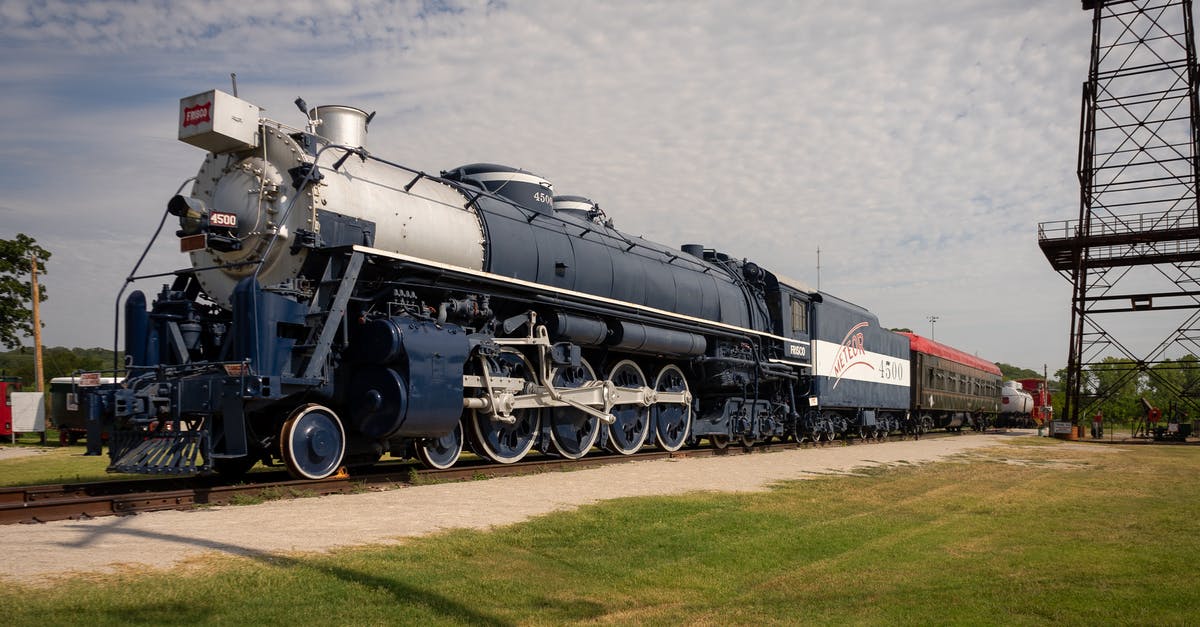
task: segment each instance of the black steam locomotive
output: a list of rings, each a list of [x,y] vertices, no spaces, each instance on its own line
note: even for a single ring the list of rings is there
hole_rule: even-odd
[[[534,449],[566,458],[581,458],[595,446],[628,455],[651,443],[671,452],[705,437],[716,446],[788,438],[874,437],[917,425],[910,413],[910,340],[881,328],[871,312],[767,271],[754,263],[694,244],[676,250],[621,232],[596,204],[580,196],[555,196],[551,183],[525,170],[489,164],[468,165],[433,175],[384,160],[365,149],[370,114],[345,106],[316,107],[301,129],[261,117],[257,107],[218,90],[181,100],[179,138],[208,152],[189,194],[172,197],[165,211],[179,219],[178,241],[192,262],[152,299],[134,291],[124,304],[126,360],[122,382],[93,388],[91,412],[111,425],[110,471],[141,473],[243,472],[256,462],[283,463],[296,477],[323,478],[345,467],[373,464],[386,454],[416,457],[433,468],[453,465],[465,447],[498,463],[515,463]],[[982,398],[945,418],[960,421],[988,411]]]

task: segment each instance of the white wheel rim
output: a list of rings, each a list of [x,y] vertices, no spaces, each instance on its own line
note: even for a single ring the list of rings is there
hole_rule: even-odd
[[[655,436],[657,445],[664,450],[670,452],[678,451],[686,444],[692,424],[692,406],[688,403],[685,407],[685,421],[684,430],[676,445],[667,445],[659,427],[657,416],[655,416],[654,425]],[[670,372],[676,373],[683,384],[683,391],[690,391],[682,371],[676,365],[670,364],[661,369],[656,377],[655,390],[659,390],[665,376]]]
[[[284,428],[280,438],[283,438],[285,463],[291,473],[302,478],[315,480],[325,478],[335,473],[340,468],[344,458],[346,442],[344,428],[338,416],[329,408],[316,404],[309,404],[299,407],[284,424]],[[301,467],[297,461],[298,457],[293,436],[296,427],[305,416],[315,412],[321,412],[328,415],[332,424],[337,428],[340,444],[335,457],[336,461],[328,472],[322,473],[312,473]]]
[[[524,458],[532,449],[537,439],[541,424],[540,410],[531,410],[520,410],[532,412],[533,420],[532,435],[517,454],[509,456],[499,455],[489,444],[487,439],[481,429],[481,421],[478,411],[472,410],[470,420],[475,441],[483,450],[483,454],[493,461],[503,464],[509,464],[517,462]],[[511,354],[521,359],[527,373],[534,373],[533,367],[524,355],[516,351],[506,351],[502,354]]]
[[[607,427],[609,441],[615,452],[625,455],[632,455],[642,448],[648,438],[651,424],[651,414],[650,407],[644,407],[643,421],[644,425],[635,442],[629,448],[623,448],[618,444],[614,434],[619,428],[615,422]],[[623,360],[614,365],[607,379],[612,382],[614,376],[623,368],[631,368],[636,374],[643,388],[646,384],[646,378],[643,372],[637,364],[631,360]]]
[[[549,429],[551,441],[556,451],[566,459],[579,459],[585,456],[595,444],[600,432],[599,423],[598,419],[592,419],[597,420],[597,424],[595,428],[591,429],[586,445],[581,441],[580,446],[580,450],[577,452],[566,451],[559,441],[552,421]],[[586,360],[581,359],[581,367],[586,370],[590,377],[589,381],[596,381],[595,371]],[[552,381],[555,377],[558,369],[549,373]]]

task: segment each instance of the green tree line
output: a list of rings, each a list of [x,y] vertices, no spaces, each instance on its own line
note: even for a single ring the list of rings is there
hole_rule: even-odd
[[[1185,422],[1200,416],[1200,358],[1190,354],[1176,360],[1168,360],[1147,368],[1141,367],[1133,360],[1110,357],[1099,363],[1085,367],[1083,376],[1080,421],[1087,425],[1095,414],[1102,412],[1106,423],[1131,424],[1146,415],[1142,398],[1162,411],[1163,420],[1175,418]],[[1065,420],[1066,368],[1055,371],[1048,381],[1055,416]],[[1040,371],[1004,363],[997,363],[1005,380],[1041,379],[1044,374]]]
[[[1111,357],[1085,368],[1081,383],[1081,408],[1086,415],[1081,415],[1080,420],[1087,424],[1096,413],[1102,412],[1106,423],[1131,424],[1146,414],[1142,398],[1162,411],[1162,420],[1175,419],[1188,423],[1200,413],[1200,358],[1190,354],[1175,360],[1168,360],[1147,368],[1141,367],[1134,360]],[[1055,415],[1066,418],[1064,413],[1066,370],[1060,369],[1050,383],[1054,396]]]
[[[52,378],[70,376],[79,371],[110,371],[113,366],[113,350],[98,348],[80,348],[50,347],[43,349],[43,368],[46,384]],[[0,375],[19,378],[25,391],[36,391],[33,348],[23,348],[7,352],[0,352]]]

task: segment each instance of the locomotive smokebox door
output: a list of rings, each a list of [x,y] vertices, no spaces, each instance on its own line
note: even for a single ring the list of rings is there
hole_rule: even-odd
[[[181,99],[180,106],[178,139],[182,141],[216,154],[256,148],[259,144],[258,133],[259,107],[219,90],[213,90]]]

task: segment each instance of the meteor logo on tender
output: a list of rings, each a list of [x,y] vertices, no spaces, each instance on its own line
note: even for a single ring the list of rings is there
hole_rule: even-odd
[[[869,326],[869,322],[861,322],[850,329],[844,338],[833,365],[833,374],[836,379],[832,389],[836,389],[845,374],[851,369],[858,366],[864,366],[871,370],[875,369],[871,363],[862,358],[866,353],[864,346],[865,342],[864,333],[859,330]]]

